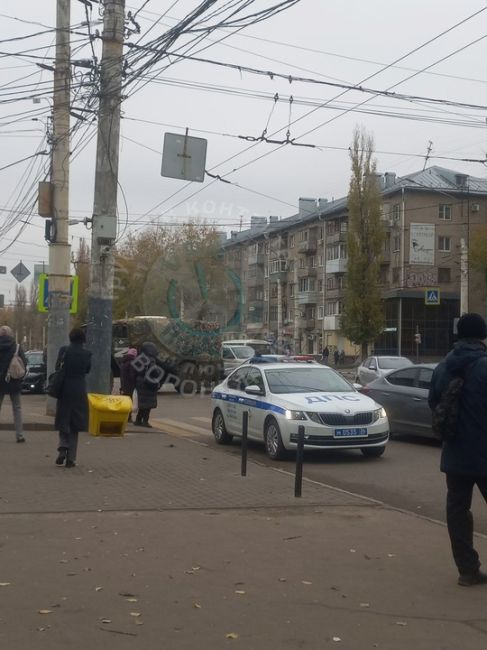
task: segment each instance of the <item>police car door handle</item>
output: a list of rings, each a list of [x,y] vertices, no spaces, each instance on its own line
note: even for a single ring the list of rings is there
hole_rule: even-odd
[[[415,401],[422,401],[422,398],[418,397],[412,397],[412,400]]]

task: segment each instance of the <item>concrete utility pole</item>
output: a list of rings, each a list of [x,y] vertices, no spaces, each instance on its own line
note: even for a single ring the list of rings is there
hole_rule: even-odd
[[[88,299],[88,346],[93,353],[91,374],[87,377],[90,392],[109,394],[111,390],[112,305],[113,301],[114,262],[112,249],[117,233],[117,196],[119,153],[120,115],[125,7],[125,0],[104,0],[104,26],[102,38],[103,44],[101,66],[100,99],[98,124],[97,147],[92,236],[90,285]]]
[[[468,247],[465,238],[461,238],[461,247],[460,270],[460,316],[461,316],[469,311],[469,289],[468,266]]]
[[[69,229],[69,168],[70,90],[71,80],[70,57],[70,0],[57,0],[56,37],[56,56],[54,76],[53,115],[53,144],[51,173],[52,195],[53,239],[49,247],[49,274],[47,356],[47,369],[48,375],[53,372],[59,348],[68,342],[70,298],[70,249],[68,233]],[[47,414],[53,414],[55,409],[55,400],[48,397],[46,408]]]

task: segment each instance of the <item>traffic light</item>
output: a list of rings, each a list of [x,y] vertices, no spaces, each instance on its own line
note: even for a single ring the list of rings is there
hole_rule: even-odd
[[[414,334],[414,342],[419,345],[420,343],[421,345],[421,334],[418,332]]]

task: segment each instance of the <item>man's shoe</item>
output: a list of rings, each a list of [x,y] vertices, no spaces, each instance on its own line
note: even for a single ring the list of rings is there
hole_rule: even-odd
[[[458,585],[463,586],[472,586],[480,584],[487,584],[487,574],[479,570],[474,573],[464,574],[460,574],[458,580]]]
[[[24,443],[26,442],[25,438],[22,435],[18,437],[17,436],[16,441],[18,443]]]
[[[74,461],[70,460],[66,460],[65,467],[67,468],[71,468],[76,466],[76,463]]]
[[[66,459],[66,455],[64,452],[60,452],[55,461],[56,465],[63,465]]]
[[[145,422],[143,422],[142,425],[143,426],[147,428],[153,428],[151,424],[147,421]]]

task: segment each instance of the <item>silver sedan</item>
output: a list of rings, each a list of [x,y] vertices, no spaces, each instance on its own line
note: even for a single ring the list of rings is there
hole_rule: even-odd
[[[408,358],[400,356],[370,356],[362,362],[357,369],[356,378],[356,382],[365,385],[380,377],[384,377],[395,370],[407,366],[411,366],[412,362]]]
[[[389,420],[391,433],[397,433],[417,435],[435,438],[431,428],[431,411],[428,404],[428,396],[432,375],[436,364],[417,364],[394,371],[387,375],[379,378],[360,389],[360,391],[373,399],[385,409]]]

